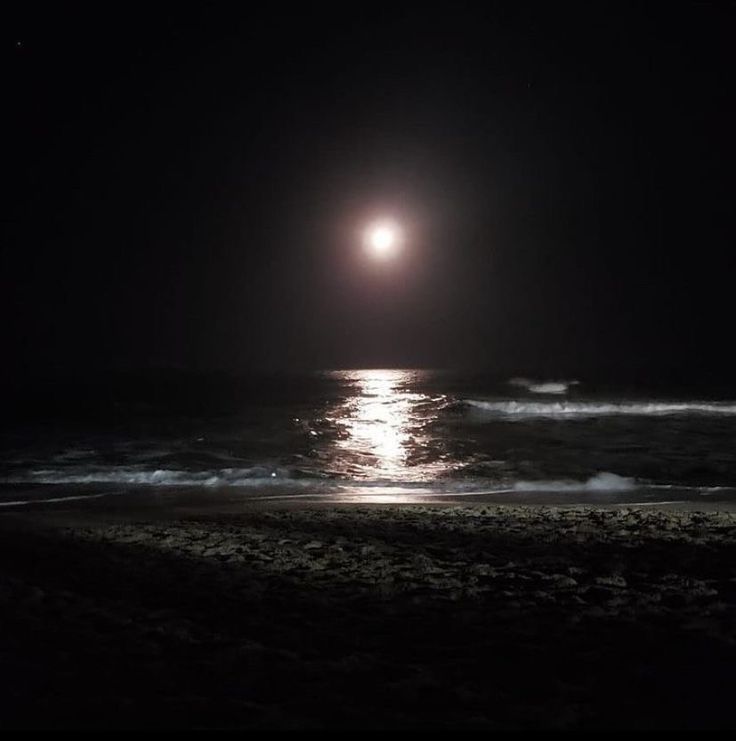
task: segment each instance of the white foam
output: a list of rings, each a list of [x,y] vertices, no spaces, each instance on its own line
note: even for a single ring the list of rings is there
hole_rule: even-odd
[[[514,386],[519,387],[523,387],[528,388],[535,381],[522,377],[516,377],[509,379],[508,384]]]
[[[167,469],[147,469],[136,466],[111,466],[107,467],[74,467],[51,469],[42,469],[31,471],[26,474],[2,479],[2,483],[17,484],[123,484],[137,486],[249,486],[288,482],[295,483],[286,469],[257,466],[249,468],[229,468],[196,472]]]
[[[581,382],[574,380],[550,381],[537,381],[522,377],[515,377],[506,382],[510,385],[527,389],[530,393],[558,395],[566,394],[572,385],[577,385]]]
[[[530,392],[540,394],[566,394],[569,387],[569,383],[559,382],[546,382],[539,384],[530,384],[528,388]]]
[[[514,483],[512,489],[518,491],[563,492],[604,492],[629,491],[637,487],[636,480],[608,472],[601,472],[584,481],[554,480],[524,481],[518,481]]]
[[[474,409],[489,416],[517,419],[528,418],[559,418],[557,419],[623,415],[636,416],[659,416],[695,414],[704,415],[736,415],[736,402],[711,402],[693,401],[671,402],[601,402],[579,401],[570,402],[524,401],[487,401],[470,399],[465,402]]]

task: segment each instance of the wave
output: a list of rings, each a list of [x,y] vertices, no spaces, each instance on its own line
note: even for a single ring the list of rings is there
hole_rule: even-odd
[[[507,383],[510,385],[518,387],[526,387],[535,382],[531,380],[524,377],[516,377],[509,379]]]
[[[636,482],[611,473],[600,473],[585,482],[507,480],[495,478],[475,477],[456,479],[435,479],[411,481],[389,478],[370,479],[333,477],[309,477],[287,468],[271,468],[259,465],[247,468],[226,468],[214,470],[190,471],[176,469],[150,468],[129,465],[103,466],[97,465],[29,470],[0,480],[2,484],[59,485],[117,485],[161,487],[193,486],[200,487],[252,487],[274,485],[323,488],[356,488],[363,491],[376,490],[387,492],[463,494],[492,493],[505,493],[545,489],[553,491],[618,490],[635,486]]]
[[[566,394],[571,384],[566,382],[546,382],[538,384],[531,384],[528,388],[530,392],[540,394]]]
[[[573,492],[604,492],[627,491],[635,489],[638,485],[635,479],[625,477],[609,472],[601,472],[584,481],[554,480],[524,481],[516,481],[511,488],[515,491]]]
[[[558,419],[624,415],[635,416],[665,416],[694,414],[703,415],[736,415],[736,402],[618,402],[614,403],[577,401],[573,402],[489,401],[468,399],[463,402],[476,411],[489,416],[513,419],[538,418],[553,418]]]
[[[110,466],[93,470],[89,468],[76,470],[48,469],[31,471],[19,476],[4,478],[0,482],[6,484],[106,485],[110,484],[136,486],[256,487],[277,484],[289,486],[314,487],[321,490],[330,489],[352,490],[366,492],[421,494],[472,495],[529,491],[619,491],[632,489],[638,485],[636,481],[613,473],[602,472],[583,482],[573,481],[540,480],[534,481],[489,479],[485,478],[437,479],[422,481],[408,481],[392,479],[308,478],[297,478],[287,469],[274,470],[269,473],[262,467],[193,472],[189,471],[162,469],[146,470],[129,466]]]
[[[303,480],[296,478],[289,469],[258,466],[247,468],[227,468],[215,470],[191,471],[172,469],[146,469],[136,466],[108,466],[106,467],[74,467],[33,470],[20,475],[3,478],[1,483],[10,484],[122,484],[137,486],[244,486],[264,485],[276,483],[298,483]]]
[[[565,394],[569,391],[570,386],[579,385],[580,382],[576,380],[550,381],[537,381],[521,377],[517,377],[509,379],[508,384],[514,386],[524,388],[531,393],[540,394],[560,395]]]
[[[647,482],[604,471],[583,480],[566,479],[506,480],[473,479],[461,481],[435,480],[423,482],[407,482],[398,480],[298,479],[270,475],[266,478],[253,475],[253,468],[238,471],[220,472],[205,478],[209,472],[194,473],[181,471],[110,471],[104,476],[99,472],[85,475],[37,472],[33,483],[57,484],[51,497],[45,490],[22,491],[29,497],[20,499],[12,489],[0,494],[0,508],[7,508],[57,503],[139,493],[143,487],[193,487],[224,491],[238,486],[243,503],[277,500],[285,502],[293,500],[325,503],[394,504],[437,504],[456,505],[469,500],[509,504],[534,502],[538,504],[583,504],[587,502],[644,505],[697,501],[706,496],[712,501],[736,502],[736,486],[693,486]],[[69,485],[98,484],[93,488],[65,488]],[[113,484],[118,486],[100,488],[102,484]]]

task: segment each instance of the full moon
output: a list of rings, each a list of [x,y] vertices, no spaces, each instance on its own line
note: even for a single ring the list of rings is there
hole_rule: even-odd
[[[370,225],[367,229],[365,233],[364,243],[370,255],[377,259],[387,259],[393,257],[397,254],[400,244],[400,232],[397,226],[390,222],[377,222]]]

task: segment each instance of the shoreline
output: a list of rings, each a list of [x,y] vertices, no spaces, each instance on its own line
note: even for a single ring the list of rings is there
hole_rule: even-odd
[[[277,486],[255,491],[252,487],[204,487],[198,486],[125,488],[94,485],[75,486],[69,485],[19,486],[4,486],[0,503],[0,519],[28,516],[46,519],[77,514],[84,516],[144,517],[167,518],[181,514],[235,514],[253,511],[375,507],[465,508],[480,509],[492,507],[511,508],[519,507],[604,510],[648,509],[666,511],[736,513],[736,498],[725,496],[734,492],[730,489],[696,497],[684,497],[673,492],[671,496],[646,499],[653,494],[645,490],[618,492],[581,492],[539,491],[506,493],[486,492],[427,491],[378,486],[359,488],[348,486],[335,490],[296,491],[292,488]]]

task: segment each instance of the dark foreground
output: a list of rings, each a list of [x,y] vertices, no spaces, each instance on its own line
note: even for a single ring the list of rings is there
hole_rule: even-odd
[[[0,723],[1,727],[482,728],[725,728],[736,726],[732,704],[736,681],[736,516],[728,513],[659,510],[528,507],[375,507],[257,511],[139,522],[12,515],[0,519]]]

